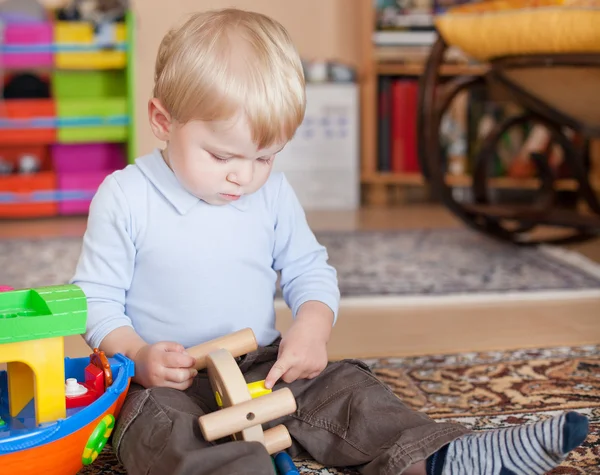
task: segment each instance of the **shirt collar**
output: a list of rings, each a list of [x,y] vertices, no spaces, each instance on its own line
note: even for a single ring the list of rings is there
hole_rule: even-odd
[[[249,203],[252,196],[244,195],[241,198],[236,201],[230,203],[230,207],[231,206],[241,211],[247,211],[249,207]]]
[[[181,184],[173,172],[165,162],[159,149],[157,148],[150,154],[136,159],[135,162],[141,171],[147,178],[164,197],[181,215],[185,215],[195,206],[200,202],[205,203],[185,189]],[[249,196],[243,196],[237,201],[229,204],[240,211],[246,211],[248,207]]]

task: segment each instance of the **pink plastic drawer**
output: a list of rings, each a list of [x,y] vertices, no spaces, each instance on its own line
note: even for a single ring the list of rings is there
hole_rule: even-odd
[[[106,171],[71,173],[58,175],[57,183],[59,191],[72,192],[78,196],[73,199],[64,199],[59,202],[58,210],[60,215],[79,214],[86,214],[89,210],[90,203],[93,196],[102,182],[113,170],[104,170]]]
[[[52,146],[52,158],[57,175],[58,189],[68,195],[72,195],[74,199],[63,199],[59,204],[59,213],[64,215],[69,214],[86,214],[89,210],[91,199],[106,176],[118,169],[122,168],[126,165],[124,149],[122,145],[113,143],[101,143],[97,144],[80,144],[66,145],[58,144]]]
[[[122,144],[116,143],[99,143],[95,144],[57,144],[52,146],[52,159],[56,170],[59,174],[96,171],[109,169],[114,170],[122,168],[126,165],[125,152]]]
[[[4,40],[2,46],[2,66],[6,68],[15,68],[45,66],[53,66],[52,44],[53,40],[53,30],[52,23],[9,23],[4,26]]]

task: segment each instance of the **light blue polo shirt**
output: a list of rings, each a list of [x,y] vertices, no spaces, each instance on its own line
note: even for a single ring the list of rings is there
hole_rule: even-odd
[[[260,190],[224,206],[210,205],[187,192],[167,165],[158,149],[107,177],[99,188],[91,204],[81,255],[72,282],[82,288],[88,298],[88,320],[85,338],[90,347],[99,347],[105,336],[118,327],[131,325],[146,342],[174,341],[188,347],[249,327],[255,332],[259,345],[271,344],[280,334],[275,327],[274,297],[276,290],[277,272],[281,270],[281,285],[284,298],[295,316],[300,305],[309,300],[321,301],[331,308],[337,318],[340,297],[335,269],[327,263],[328,254],[309,228],[299,201],[283,174],[274,172]]]

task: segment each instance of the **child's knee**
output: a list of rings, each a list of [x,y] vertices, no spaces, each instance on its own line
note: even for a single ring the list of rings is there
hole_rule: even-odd
[[[161,393],[155,389],[137,391],[127,397],[117,421],[112,441],[114,451],[118,459],[130,473],[147,473],[154,462],[156,455],[161,453],[169,438],[172,430],[172,422],[155,396]]]
[[[113,446],[117,457],[128,469],[135,466],[135,471],[141,473],[148,473],[139,466],[151,467],[159,454],[163,453],[167,444],[175,444],[182,447],[197,445],[199,433],[198,426],[198,418],[204,414],[203,410],[183,392],[171,388],[157,387],[149,389],[137,388],[128,395],[118,419],[113,437]],[[178,439],[174,443],[173,438]]]
[[[357,411],[362,401],[368,400],[373,401],[378,397],[380,398],[390,391],[371,373],[366,364],[357,360],[344,360],[329,364],[325,370],[316,379],[299,381],[290,385],[297,399],[299,417],[306,422],[330,421],[335,418],[334,426],[347,428],[351,413],[358,417],[361,411]]]

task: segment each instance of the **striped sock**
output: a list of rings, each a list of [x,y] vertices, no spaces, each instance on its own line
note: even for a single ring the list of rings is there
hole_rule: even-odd
[[[560,464],[567,454],[585,440],[590,425],[587,418],[575,412],[570,412],[538,423],[468,435],[454,441],[429,458],[427,462],[427,475],[542,475]]]

